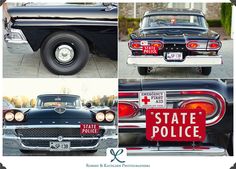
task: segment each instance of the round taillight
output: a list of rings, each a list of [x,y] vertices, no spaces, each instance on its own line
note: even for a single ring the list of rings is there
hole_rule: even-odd
[[[138,112],[138,107],[134,104],[130,103],[126,103],[120,102],[119,104],[118,102],[119,117],[122,118],[127,118],[134,117]]]
[[[163,45],[160,43],[155,43],[151,45],[158,48],[160,48],[158,49],[162,48]]]
[[[142,46],[138,43],[133,43],[131,44],[132,48],[140,48]]]
[[[209,44],[209,47],[213,49],[215,49],[219,48],[219,44],[217,43],[213,43]]]
[[[187,43],[187,48],[191,49],[195,49],[200,45],[196,42],[191,41]]]
[[[181,108],[190,109],[203,109],[205,111],[206,115],[206,117],[210,117],[213,116],[216,111],[216,107],[214,103],[207,101],[188,101],[190,102],[186,102],[181,105]]]

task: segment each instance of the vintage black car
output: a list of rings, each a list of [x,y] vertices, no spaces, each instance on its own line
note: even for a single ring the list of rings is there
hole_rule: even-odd
[[[8,11],[11,17],[10,22],[5,24],[7,32],[5,36],[5,41],[7,44],[8,49],[11,53],[22,54],[30,53],[33,51],[38,51],[40,48],[42,62],[52,73],[63,75],[70,75],[79,72],[86,64],[88,60],[90,52],[100,55],[103,55],[116,61],[117,57],[117,4],[105,3],[103,4],[84,6],[77,4],[52,5],[36,6],[32,5],[19,7],[10,8]]]
[[[3,140],[4,146],[13,148],[14,147],[18,148],[21,152],[25,153],[31,151],[59,151],[63,152],[68,151],[80,151],[95,152],[99,149],[105,149],[109,147],[116,147],[118,138],[117,134],[116,119],[116,113],[108,108],[98,107],[100,108],[82,107],[81,104],[80,97],[76,95],[60,94],[49,94],[45,95],[39,95],[37,98],[37,107],[26,110],[16,109],[11,109],[4,111],[3,118]]]
[[[119,147],[127,147],[128,154],[170,155],[195,155],[212,156],[233,155],[233,80],[208,80],[204,79],[174,80],[124,80],[120,79],[119,84]]]
[[[211,72],[211,66],[222,64],[222,57],[218,53],[221,47],[220,34],[210,30],[203,14],[201,11],[192,9],[159,9],[161,10],[150,11],[146,11],[140,23],[140,29],[130,35],[130,40],[128,44],[131,53],[128,57],[127,64],[137,66],[140,75],[145,75],[152,70],[153,67],[200,67],[200,70],[203,75],[209,75]]]

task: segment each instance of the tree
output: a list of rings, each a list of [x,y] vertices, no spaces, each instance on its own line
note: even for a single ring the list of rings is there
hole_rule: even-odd
[[[30,101],[30,105],[31,107],[35,107],[36,105],[36,99],[32,98]]]

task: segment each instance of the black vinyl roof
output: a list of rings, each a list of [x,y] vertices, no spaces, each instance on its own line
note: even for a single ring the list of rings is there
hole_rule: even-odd
[[[73,97],[80,97],[78,95],[66,94],[41,94],[43,95],[38,95],[38,97],[64,97],[62,96],[66,97],[64,96]]]
[[[167,9],[163,9],[153,10],[145,12],[144,16],[155,15],[197,15],[204,16],[204,15],[201,10],[193,9],[186,9],[170,8],[165,8]]]

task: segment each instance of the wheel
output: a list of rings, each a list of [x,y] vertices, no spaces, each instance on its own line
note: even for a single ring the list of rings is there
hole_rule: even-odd
[[[24,150],[20,149],[20,152],[26,154],[27,153],[31,153],[31,151],[29,150]]]
[[[211,69],[213,68],[210,67],[202,67],[201,70],[201,74],[204,75],[209,75],[211,73]]]
[[[88,60],[89,56],[89,48],[87,42],[80,36],[74,33],[68,32],[57,32],[52,34],[48,37],[46,39],[41,47],[41,58],[43,63],[48,69],[50,71],[53,73],[60,75],[71,75],[76,73],[80,71],[86,64]]]
[[[148,68],[146,67],[139,67],[137,68],[140,75],[147,75],[148,71]]]
[[[91,153],[95,153],[99,150],[88,150],[84,152]]]

